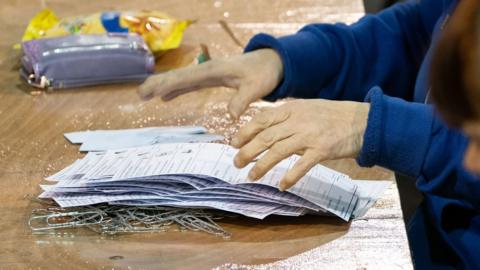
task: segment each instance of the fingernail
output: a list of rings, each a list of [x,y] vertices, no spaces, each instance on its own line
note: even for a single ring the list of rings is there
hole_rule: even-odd
[[[256,180],[256,176],[257,176],[255,172],[251,171],[250,171],[248,175],[248,179],[251,181],[255,181]]]
[[[240,169],[246,166],[247,164],[237,155],[236,157],[235,155],[234,162],[235,167],[239,168]]]
[[[280,183],[278,188],[280,192],[281,190],[281,192],[285,191],[286,187],[285,189],[285,184],[281,183]]]
[[[238,157],[239,156],[235,156],[234,161],[234,166],[238,168],[240,168],[240,161]]]
[[[139,95],[141,99],[145,101],[149,100],[153,98],[153,94],[152,93],[146,94],[142,94],[144,93],[139,92]]]
[[[238,138],[234,138],[231,140],[231,144],[232,146],[237,148],[239,143],[239,139]]]
[[[233,110],[229,108],[228,114],[230,118],[235,119],[233,120],[237,119],[236,114],[232,111]]]

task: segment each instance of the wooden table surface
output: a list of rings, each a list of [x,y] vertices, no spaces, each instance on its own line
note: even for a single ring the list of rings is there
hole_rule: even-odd
[[[30,88],[18,79],[18,53],[11,46],[19,40],[29,19],[45,5],[55,11],[60,17],[109,10],[159,9],[178,17],[199,20],[186,31],[184,43],[181,48],[167,54],[159,60],[158,71],[191,63],[201,42],[207,45],[213,58],[242,52],[218,23],[219,18],[226,21],[243,44],[254,34],[262,31],[279,35],[292,33],[306,23],[317,22],[352,22],[363,15],[362,1],[340,0],[247,0],[148,1],[144,0],[46,1],[2,0],[0,7],[0,269],[231,269],[401,269],[411,269],[412,265],[395,182],[364,218],[346,223],[337,218],[318,217],[268,218],[262,221],[244,218],[222,221],[221,225],[234,235],[228,240],[200,233],[174,231],[109,237],[97,235],[81,229],[72,230],[62,234],[44,235],[32,235],[27,223],[31,210],[41,206],[29,199],[39,194],[43,178],[61,169],[81,156],[77,147],[66,142],[62,134],[69,131],[92,129],[113,129],[168,125],[196,124],[205,126],[213,132],[224,134],[227,139],[261,107],[273,105],[265,102],[256,102],[237,124],[226,118],[226,107],[233,90],[216,88],[188,94],[165,104],[159,98],[144,103],[136,95],[136,85],[120,85],[61,91],[33,96],[25,92]],[[324,163],[328,166],[348,174],[354,179],[394,179],[390,172],[380,169],[360,169],[351,159]]]

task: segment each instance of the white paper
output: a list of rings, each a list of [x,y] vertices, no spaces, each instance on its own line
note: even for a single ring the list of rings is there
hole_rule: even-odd
[[[93,131],[73,132],[64,134],[66,139],[75,144],[81,144],[80,151],[88,152],[93,151],[104,151],[114,149],[119,149],[169,143],[177,143],[210,142],[223,140],[224,136],[213,134],[208,134],[206,128],[199,126],[184,126],[180,127],[154,127],[133,129],[115,130],[101,130]]]
[[[83,159],[77,161],[63,170],[47,178],[52,181],[58,181],[57,185],[44,187],[45,192],[40,196],[53,198],[62,206],[75,206],[102,203],[158,204],[182,207],[207,207],[220,209],[258,218],[262,218],[271,214],[282,215],[301,215],[307,213],[331,213],[345,220],[364,214],[386,187],[386,183],[355,182],[345,175],[320,165],[315,166],[288,192],[280,192],[277,188],[282,177],[295,163],[300,157],[293,156],[281,162],[257,182],[252,183],[247,180],[247,175],[253,164],[239,170],[233,166],[233,158],[238,151],[227,145],[207,143],[174,143],[118,150],[110,150],[103,153],[90,153]]]
[[[352,215],[355,217],[360,217],[366,214],[369,208],[372,207],[377,200],[385,191],[392,183],[389,181],[362,180],[356,180],[354,181],[358,188],[359,200],[355,209]]]

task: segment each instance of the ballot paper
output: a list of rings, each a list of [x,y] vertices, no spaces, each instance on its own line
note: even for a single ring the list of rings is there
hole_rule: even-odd
[[[171,143],[169,144],[156,144],[152,146],[110,150],[102,152],[89,152],[86,156],[55,174],[45,178],[53,184],[41,186],[44,191],[39,198],[52,198],[62,207],[82,206],[103,203],[119,205],[135,205],[139,206],[154,205],[195,208],[212,208],[236,213],[255,218],[262,219],[270,215],[298,216],[308,214],[335,215],[347,221],[364,214],[373,204],[388,186],[388,181],[353,181],[346,175],[317,164],[295,185],[286,192],[279,192],[278,185],[285,173],[298,161],[299,157],[295,155],[280,162],[262,178],[255,182],[250,182],[247,178],[248,173],[254,164],[250,164],[241,170],[233,166],[233,158],[238,151],[229,145],[210,143]],[[75,135],[70,134],[70,139],[77,142],[82,141]]]
[[[205,128],[201,126],[172,126],[170,127],[153,127],[132,129],[112,130],[105,130],[87,131],[73,132],[64,134],[65,138],[73,144],[81,144],[80,151],[104,151],[114,149],[137,147],[164,143],[207,142],[221,141],[225,137],[215,134],[209,134]]]

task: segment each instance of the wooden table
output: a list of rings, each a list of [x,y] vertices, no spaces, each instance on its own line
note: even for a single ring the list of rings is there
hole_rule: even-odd
[[[158,70],[189,64],[196,54],[200,43],[207,44],[213,58],[242,52],[216,21],[220,19],[227,21],[242,43],[247,42],[250,36],[258,32],[268,32],[277,35],[292,33],[307,22],[353,22],[364,14],[361,1],[341,0],[253,0],[247,1],[231,0],[163,1],[129,0],[64,1],[60,0],[42,1],[2,0],[0,11],[0,269],[207,269],[211,268],[272,269],[412,269],[409,250],[395,182],[364,218],[346,224],[337,218],[315,217],[285,218],[269,218],[263,221],[244,218],[223,221],[222,226],[234,235],[229,241],[200,233],[171,231],[164,233],[127,235],[112,237],[101,236],[79,229],[56,235],[33,235],[27,225],[31,210],[40,206],[28,199],[39,194],[39,185],[44,177],[59,170],[81,156],[77,147],[65,142],[63,132],[90,129],[111,129],[166,125],[199,124],[230,138],[239,125],[249,120],[258,108],[270,104],[257,102],[237,124],[226,119],[226,105],[233,91],[217,88],[184,95],[166,104],[158,98],[148,102],[141,102],[135,93],[136,85],[121,85],[61,91],[33,96],[24,91],[30,88],[20,81],[17,70],[18,52],[12,49],[12,45],[19,41],[28,20],[45,4],[62,16],[90,13],[109,9],[128,10],[147,8],[163,10],[177,17],[199,20],[187,30],[184,44],[181,48],[166,55],[159,61]],[[372,169],[359,169],[351,159],[324,163],[357,179],[394,179],[390,172],[376,168]]]

